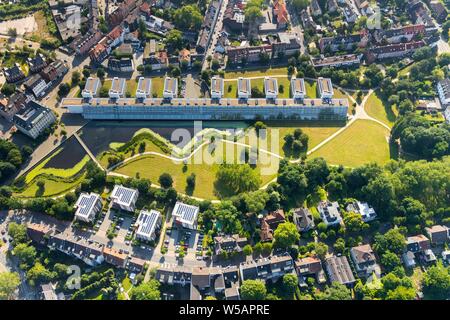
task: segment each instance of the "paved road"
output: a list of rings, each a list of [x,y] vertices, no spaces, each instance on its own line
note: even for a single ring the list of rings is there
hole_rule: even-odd
[[[294,8],[292,5],[288,4],[287,7],[289,16],[291,23],[291,29],[297,36],[299,38],[301,47],[300,48],[300,53],[303,55],[306,51],[304,43],[304,39],[303,30],[299,21],[298,14],[299,14]]]
[[[209,56],[213,56],[216,45],[221,32],[223,27],[223,19],[226,7],[228,3],[228,0],[222,0],[222,4],[217,15],[217,17],[213,30],[210,31],[212,34],[209,44],[209,45],[205,53],[205,58],[203,62],[202,69],[203,70],[204,70],[208,69],[209,65],[207,58]]]

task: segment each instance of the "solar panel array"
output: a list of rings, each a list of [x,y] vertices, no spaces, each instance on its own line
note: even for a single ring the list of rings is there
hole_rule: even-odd
[[[94,194],[84,194],[80,195],[80,198],[77,203],[77,210],[76,215],[82,216],[84,217],[88,217],[94,208],[98,199],[99,199],[98,195]]]
[[[181,202],[177,202],[173,211],[172,215],[178,217],[183,222],[187,222],[192,223],[196,220],[199,208],[195,206],[188,205]]]
[[[134,196],[137,191],[133,189],[124,187],[122,186],[118,186],[116,185],[111,196],[113,198],[117,199],[117,202],[124,203],[122,204],[130,205]]]
[[[142,210],[139,215],[137,222],[139,225],[137,233],[141,235],[148,237],[152,236],[151,235],[154,231],[158,220],[161,214],[157,211],[155,210],[151,210],[150,212],[145,210]]]

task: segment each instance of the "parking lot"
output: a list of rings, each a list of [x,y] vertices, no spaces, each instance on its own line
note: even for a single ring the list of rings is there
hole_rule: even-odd
[[[193,259],[201,260],[203,251],[201,247],[203,240],[203,234],[201,234],[195,230],[181,229],[177,227],[166,231],[164,243],[167,248],[167,251],[178,256],[177,253],[182,245],[183,245],[186,251],[186,257]]]

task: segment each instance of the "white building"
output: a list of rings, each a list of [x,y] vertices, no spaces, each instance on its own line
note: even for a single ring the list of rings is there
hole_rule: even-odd
[[[331,79],[319,77],[317,80],[317,86],[319,93],[320,98],[325,99],[331,99],[334,93],[334,91],[332,85]]]
[[[199,207],[194,206],[182,203],[183,202],[177,202],[174,207],[172,214],[175,223],[182,226],[182,227],[195,230],[197,227],[197,220],[199,209]]]
[[[223,97],[224,91],[224,82],[223,78],[222,78],[215,76],[211,78],[211,98],[215,99],[219,99]]]
[[[438,82],[437,87],[437,92],[442,106],[444,110],[446,106],[450,106],[450,79],[448,78]]]
[[[337,225],[341,224],[342,218],[339,212],[339,206],[338,202],[321,201],[318,206],[317,208],[323,221],[327,226],[327,227]]]
[[[20,111],[13,116],[13,122],[19,131],[32,138],[35,139],[56,121],[56,118],[53,112],[49,109],[32,100],[26,104],[25,108]]]
[[[241,99],[247,99],[251,97],[251,86],[250,79],[246,78],[239,77],[238,80],[238,98]]]
[[[267,99],[276,99],[278,95],[278,86],[277,79],[275,78],[269,77],[265,77],[264,80],[264,84],[265,94]]]
[[[353,203],[352,203],[347,206],[346,210],[350,212],[355,212],[360,214],[364,222],[368,222],[374,220],[377,216],[376,212],[375,211],[368,203],[364,202],[357,201]]]
[[[138,226],[135,234],[137,239],[147,241],[151,241],[155,240],[156,236],[156,232],[161,226],[161,222],[162,220],[160,211],[152,210],[149,211],[145,210],[141,210],[136,223]]]
[[[292,97],[295,99],[304,99],[306,95],[306,91],[305,86],[304,79],[300,78],[296,78],[294,75],[291,79],[291,83],[290,81],[291,87]]]
[[[75,205],[76,210],[75,215],[75,219],[85,222],[92,222],[95,217],[97,213],[101,211],[102,207],[102,204],[100,195],[93,193],[88,194],[86,193],[81,193]]]
[[[135,210],[135,204],[138,198],[139,194],[138,190],[125,187],[121,185],[115,185],[110,197],[111,198],[113,207],[132,212]]]
[[[164,82],[164,86],[163,97],[167,99],[172,99],[177,97],[178,89],[178,82],[177,78],[174,78],[166,77]]]
[[[136,91],[136,98],[140,98],[143,99],[151,97],[151,85],[152,83],[150,78],[139,77],[138,85]]]
[[[122,98],[125,96],[125,89],[126,83],[125,79],[116,77],[114,77],[112,81],[111,87],[109,90],[109,97],[113,99],[117,99]]]
[[[100,81],[98,78],[94,78],[90,77],[86,80],[85,87],[82,91],[82,97],[85,98],[89,99],[94,98],[97,94],[98,90],[100,86]]]

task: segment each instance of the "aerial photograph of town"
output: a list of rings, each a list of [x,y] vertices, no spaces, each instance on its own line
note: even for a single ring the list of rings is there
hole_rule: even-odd
[[[184,305],[169,312],[210,317],[217,314],[269,314],[271,304],[310,304],[325,300],[351,300],[354,305],[366,300],[450,300],[450,0],[0,0],[0,298],[2,306],[26,300],[94,300],[161,300],[146,303]],[[207,305],[231,306],[231,299],[237,309],[214,310]]]

